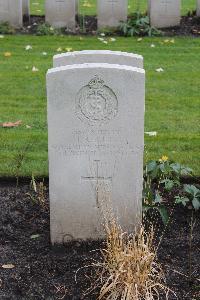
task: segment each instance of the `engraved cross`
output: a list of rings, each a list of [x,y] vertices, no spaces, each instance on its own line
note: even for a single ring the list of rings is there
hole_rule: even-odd
[[[99,201],[100,183],[105,182],[110,182],[112,179],[112,177],[109,177],[99,176],[99,164],[100,160],[96,160],[94,161],[96,165],[96,174],[95,176],[81,177],[82,180],[86,181],[95,182],[96,184],[95,190],[96,194],[96,199],[97,207],[99,207]]]

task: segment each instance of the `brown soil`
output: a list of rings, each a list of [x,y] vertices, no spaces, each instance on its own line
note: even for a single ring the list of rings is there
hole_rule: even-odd
[[[103,246],[103,242],[95,242],[90,241],[86,243],[74,242],[64,246],[58,246],[52,247],[50,243],[49,229],[49,215],[48,190],[46,193],[45,202],[42,206],[32,200],[29,194],[34,195],[29,185],[23,184],[16,188],[14,184],[2,182],[0,185],[0,300],[20,300],[63,299],[78,300],[83,299],[90,300],[97,299],[97,294],[93,293],[84,297],[84,293],[87,288],[91,286],[95,273],[93,268],[84,268],[79,271],[77,275],[77,283],[75,280],[75,275],[78,269],[91,264],[92,259],[101,260],[101,255],[98,249]],[[165,234],[159,249],[158,257],[163,267],[167,280],[167,285],[176,292],[177,298],[172,295],[168,299],[180,299],[195,300],[200,299],[200,281],[198,280],[200,272],[200,215],[196,213],[196,223],[193,234],[192,253],[192,278],[190,282],[187,276],[189,272],[189,226],[191,211],[178,206],[172,216],[171,222]],[[6,264],[13,264],[15,267],[11,269],[5,269],[1,266]],[[34,239],[32,235],[38,235]]]

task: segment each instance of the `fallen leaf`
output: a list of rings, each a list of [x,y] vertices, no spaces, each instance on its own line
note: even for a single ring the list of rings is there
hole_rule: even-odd
[[[25,50],[28,50],[26,51],[31,50],[32,50],[32,46],[31,45],[27,45],[26,47],[25,45]]]
[[[163,68],[160,68],[156,69],[156,72],[164,72],[164,69]]]
[[[145,132],[145,134],[147,134],[149,136],[157,136],[157,132],[155,131],[151,131],[153,132]]]
[[[1,268],[6,269],[12,269],[16,267],[12,264],[5,264],[1,266],[3,267]]]
[[[0,125],[0,126],[4,128],[8,128],[17,127],[22,124],[22,122],[20,119],[19,121],[13,122],[5,122],[1,124]]]
[[[4,55],[6,57],[11,57],[12,53],[11,55],[11,52],[5,52]]]
[[[32,72],[38,72],[40,70],[34,66],[32,68]]]
[[[34,234],[36,235],[31,235],[30,237],[31,239],[35,239],[40,237],[40,234]]]
[[[68,52],[71,52],[72,50],[72,48],[66,48],[64,49]]]

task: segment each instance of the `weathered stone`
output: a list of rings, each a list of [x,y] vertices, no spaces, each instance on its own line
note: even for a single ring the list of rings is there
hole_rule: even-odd
[[[85,50],[83,51],[79,51],[69,52],[61,54],[55,55],[53,59],[53,65],[54,67],[58,67],[66,65],[76,64],[89,63],[107,63],[123,65],[127,65],[140,68],[143,68],[143,57],[140,55],[135,54],[131,53],[117,51],[103,50]]]
[[[124,230],[132,231],[141,219],[143,168],[144,122],[145,75],[142,69],[126,66],[99,63],[93,64],[69,65],[49,70],[47,74],[48,118],[49,152],[50,207],[51,211],[51,243],[62,243],[71,240],[77,240],[98,239],[104,237],[103,222],[103,216],[113,207],[114,214]]]
[[[23,23],[22,10],[22,0],[0,0],[0,22],[9,22],[9,24],[16,28],[20,28],[21,27]]]
[[[128,8],[128,1],[126,0],[98,0],[97,16],[98,24],[98,28],[114,27],[118,27],[120,22],[121,21],[125,21],[127,20]]]
[[[53,26],[55,28],[59,28],[66,27],[71,30],[74,30],[75,26],[75,21],[76,7],[75,0],[46,0],[45,5],[45,14],[46,22]]]
[[[76,14],[79,14],[79,0],[75,0],[75,4],[76,6],[75,11],[76,9]]]
[[[28,0],[22,0],[22,7],[23,15],[28,16],[30,15],[30,1]]]
[[[197,16],[200,16],[200,0],[197,0]]]
[[[163,28],[168,27],[179,26],[180,25],[181,13],[181,0],[149,0],[149,4],[148,6],[149,10],[149,14],[151,26],[153,26],[157,28]]]

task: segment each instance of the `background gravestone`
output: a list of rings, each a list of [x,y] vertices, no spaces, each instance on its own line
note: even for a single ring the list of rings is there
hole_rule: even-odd
[[[97,15],[98,24],[98,28],[114,27],[118,27],[120,22],[121,21],[125,21],[127,20],[128,8],[128,1],[126,0],[98,0]]]
[[[23,15],[28,16],[30,15],[30,1],[28,0],[22,0],[22,7]]]
[[[140,68],[143,68],[143,57],[140,55],[135,54],[131,53],[117,51],[103,50],[85,50],[83,51],[77,51],[64,53],[55,55],[53,58],[53,67],[58,67],[66,65],[76,64],[89,63],[110,63],[114,64],[127,65]]]
[[[18,28],[22,27],[23,23],[22,10],[22,0],[0,0],[0,22],[7,22],[14,27]]]
[[[79,0],[75,0],[75,6],[76,14],[79,14]]]
[[[75,239],[98,239],[104,237],[104,232],[102,228],[102,211],[107,211],[112,204],[115,215],[124,230],[132,231],[141,220],[143,169],[144,121],[145,74],[143,69],[109,64],[82,64],[61,67],[49,70],[47,74],[48,118],[49,156],[50,199],[51,221],[51,237],[52,243],[60,243]]]
[[[197,0],[197,16],[200,16],[200,0]]]
[[[75,30],[75,23],[76,5],[75,0],[46,0],[45,5],[45,18],[46,22],[53,26],[53,27],[58,28],[66,27],[71,30]]]
[[[179,26],[180,25],[181,13],[181,0],[149,0],[149,4],[148,6],[149,10],[149,14],[151,26],[153,26],[157,28],[163,28],[168,27]]]

